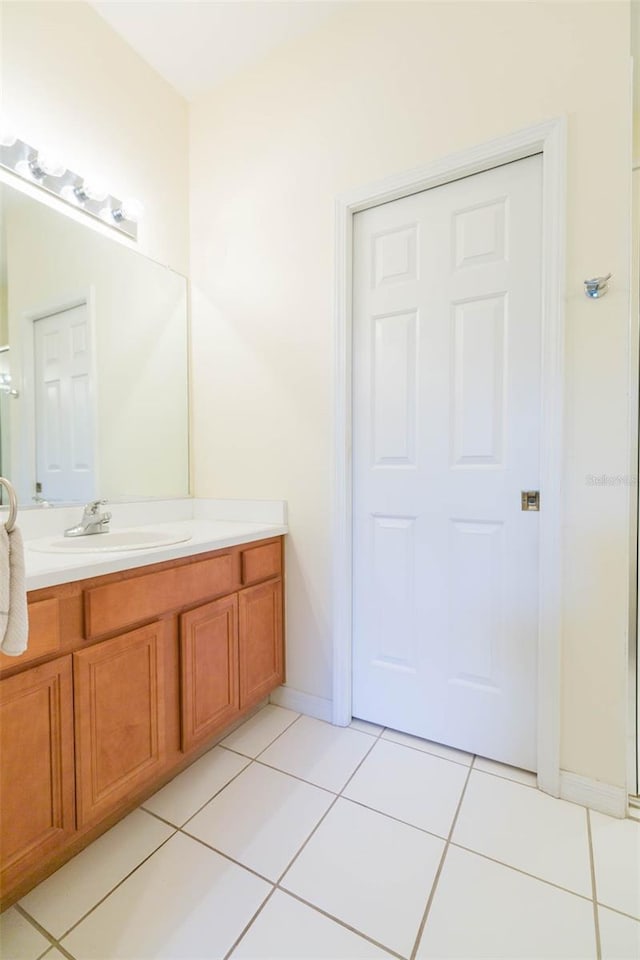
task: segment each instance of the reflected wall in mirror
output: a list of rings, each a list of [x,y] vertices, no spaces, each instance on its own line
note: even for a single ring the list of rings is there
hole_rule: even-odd
[[[0,473],[14,481],[20,503],[86,501],[96,498],[117,500],[188,495],[187,291],[184,277],[5,184],[0,184]]]

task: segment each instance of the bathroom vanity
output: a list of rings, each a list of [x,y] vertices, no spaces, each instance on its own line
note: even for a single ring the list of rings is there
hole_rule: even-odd
[[[197,758],[261,702],[284,680],[283,603],[283,537],[253,533],[232,544],[211,551],[196,543],[192,553],[155,563],[152,555],[138,552],[124,569],[76,579],[68,564],[53,584],[29,591],[30,640],[27,652],[17,659],[0,655],[0,773],[3,789],[0,844],[2,906],[8,906]]]

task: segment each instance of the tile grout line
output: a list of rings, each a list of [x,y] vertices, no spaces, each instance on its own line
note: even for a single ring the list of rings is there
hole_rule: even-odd
[[[472,770],[524,786],[532,786],[494,772],[485,771],[475,767],[476,756],[472,756],[470,765],[399,742],[383,736],[390,728],[383,727],[375,734],[352,728],[357,732],[370,737],[372,743],[338,793],[266,763],[258,758],[305,715],[299,714],[253,758],[221,743],[215,745],[244,759],[248,762],[179,827],[140,804],[139,808],[172,829],[172,834],[128,873],[61,936],[66,937],[152,856],[179,832],[197,842],[272,886],[271,890],[225,957],[229,957],[273,895],[278,889],[378,947],[403,960],[402,955],[371,938],[366,934],[304,899],[281,885],[283,879],[340,798],[419,831],[440,840],[446,839],[429,831],[342,795],[379,740],[396,745],[467,768],[468,772],[435,878],[411,957],[413,960],[425,927],[449,846],[453,846],[578,897],[592,900],[594,904],[598,953],[598,960],[601,956],[598,922],[595,874],[589,816],[587,811],[592,872],[593,897],[587,897],[474,850],[451,841]],[[183,828],[230,784],[249,768],[254,762],[333,795],[333,800],[310,834],[275,882],[188,832]],[[73,959],[64,946],[33,918],[20,904],[16,903],[19,912],[51,942],[47,952],[54,946]],[[635,920],[636,918],[617,909],[607,907],[615,912]]]
[[[263,748],[259,751],[253,759],[256,760],[279,739],[302,719],[303,714],[299,713],[286,727]]]
[[[369,755],[380,738],[383,731],[382,729],[376,738],[372,737],[372,743],[343,786],[341,792],[336,794],[326,810],[294,856],[288,863],[273,886],[272,892],[265,900],[243,931],[224,956],[223,960],[229,960],[233,952],[242,939],[246,935],[268,901],[276,890],[288,893],[290,892],[280,886],[282,880],[291,867],[295,862],[335,805],[344,790],[364,761]],[[336,921],[337,918],[330,917]],[[286,773],[284,770],[279,773]]]
[[[237,938],[223,956],[223,960],[229,960],[233,952],[247,933],[254,922],[261,913],[267,904],[272,898],[276,891],[276,886],[272,884],[271,889],[263,901],[251,917]]]
[[[149,815],[171,828],[173,832],[157,847],[146,857],[142,860],[119,881],[112,887],[95,903],[57,939],[33,917],[28,912],[18,901],[15,905],[18,911],[23,917],[28,922],[50,942],[50,947],[47,948],[47,952],[53,946],[59,949],[66,954],[73,960],[73,959],[61,942],[66,937],[81,923],[91,915],[99,906],[152,856],[166,844],[171,839],[178,833],[183,833],[182,828],[218,795],[231,782],[241,775],[255,760],[255,759],[225,747],[224,749],[237,755],[248,761],[246,765],[228,782],[209,798],[203,806],[188,818],[182,826],[177,826],[169,821],[147,809],[141,803],[137,809],[142,810]],[[301,718],[302,714],[299,714],[257,755],[263,752]],[[216,746],[221,746],[221,743],[217,743],[207,752],[203,756],[215,750]],[[197,840],[199,839],[184,831],[184,835],[192,839]],[[237,864],[250,872],[255,873],[255,872],[241,864]],[[206,844],[202,844],[212,850],[215,850]],[[215,852],[219,853],[224,856],[221,852],[216,850]],[[253,715],[258,716],[260,711]],[[255,875],[261,877],[257,873]]]
[[[52,934],[47,930],[21,906],[19,902],[12,904],[19,915],[26,921],[39,933],[48,941],[48,945],[42,954],[38,954],[38,960],[41,960],[54,947],[58,948],[59,944]]]
[[[512,864],[497,859],[483,852],[454,841],[450,839],[449,846],[462,850],[480,858],[504,867],[517,873],[584,900],[591,902],[592,896],[581,893],[534,874],[528,872]],[[362,807],[403,825],[410,827],[436,839],[446,842],[448,838],[410,822],[349,797],[343,797],[345,801]],[[628,916],[632,919],[637,919],[614,908],[610,908],[623,915]],[[473,772],[482,772],[476,770]]]
[[[524,870],[514,865],[491,856],[483,852],[450,839],[449,845],[479,858],[495,864],[526,877],[583,900],[591,902],[593,897]],[[327,815],[337,799],[342,799],[349,803],[371,811],[385,818],[418,831],[428,836],[446,843],[448,838],[417,825],[354,799],[340,794],[334,794],[334,801],[323,816]],[[213,852],[217,853],[269,883],[275,883],[279,885],[280,881],[293,863],[298,854],[290,862],[278,881],[274,881],[256,871],[241,861],[237,860],[219,848],[212,845],[184,829],[188,821],[181,827],[175,828],[177,832],[182,832],[188,837],[202,844]],[[639,918],[603,903],[599,904],[605,908],[633,920],[639,921]],[[274,768],[269,768],[288,776],[294,776]],[[306,784],[317,787],[309,781],[301,780]],[[288,893],[292,892],[287,888],[283,888]],[[315,829],[320,825],[320,820]]]
[[[143,811],[147,814],[157,820],[161,823],[169,827],[175,831],[180,829],[180,827],[156,813],[144,807],[137,808]]]
[[[289,863],[276,882],[217,847],[212,845],[179,826],[177,831],[200,844],[269,884],[292,896],[368,940],[388,951],[389,947],[375,941],[362,931],[351,927],[345,922],[306,900],[288,888],[281,886],[282,880],[306,844],[311,839],[312,833]],[[497,859],[465,845],[449,840],[448,846],[462,850],[489,862],[493,863],[540,883],[544,884],[569,895],[591,902],[591,897],[555,883],[542,877],[527,872],[513,865]],[[338,799],[343,799],[347,802],[364,808],[381,816],[437,839],[446,843],[447,838],[389,814],[340,794],[336,794],[332,803],[314,829],[313,833],[320,826],[321,820],[328,815]],[[293,776],[282,771],[278,771],[284,776]],[[350,777],[342,790],[346,790]],[[621,913],[631,919],[637,919],[629,915]],[[317,786],[307,781],[301,781],[310,785]],[[360,763],[361,765],[368,755],[367,753]],[[356,767],[352,776],[358,771]],[[455,820],[451,826],[455,826]]]
[[[608,904],[598,901],[598,906],[624,917],[632,920],[640,924],[640,917],[626,912],[615,907],[613,907]]]
[[[257,762],[285,776],[291,777],[311,786],[333,794],[334,800],[325,813],[322,819],[327,816],[339,798],[345,799],[346,802],[355,804],[401,824],[417,830],[435,838],[446,842],[447,838],[441,836],[416,825],[403,820],[388,813],[376,809],[361,802],[342,795],[359,768],[364,762],[375,745],[375,741],[383,740],[386,743],[394,743],[383,736],[384,732],[389,728],[383,728],[377,735],[367,734],[374,742],[353,772],[338,795],[333,792],[316,784],[285,771],[267,764],[254,758],[249,758],[242,754],[237,754],[252,762]],[[504,867],[515,872],[568,894],[582,899],[591,900],[592,898],[543,878],[527,872],[513,865],[489,856],[488,855],[470,847],[467,847],[452,840],[449,840],[449,845],[465,851],[488,861]],[[280,889],[316,910],[331,919],[362,937],[369,940],[377,946],[379,946],[388,951],[390,948],[373,940],[361,931],[351,927],[343,921],[324,911],[320,908],[302,898],[287,888],[279,886],[286,873],[290,868],[297,857],[302,851],[303,847],[301,847],[296,856],[292,859],[279,878],[275,883],[275,888]],[[178,830],[181,830],[188,837],[202,844],[213,852],[217,853],[242,868],[268,883],[273,884],[273,880],[260,874],[240,861],[236,860],[228,854],[221,850],[203,841],[179,827]],[[529,786],[518,781],[513,781],[507,777],[503,777],[499,774],[489,774],[485,771],[475,768],[475,755],[468,767],[466,764],[456,764],[466,768],[470,771],[472,767],[475,772],[493,776],[499,779],[504,779],[516,783],[521,786]],[[420,749],[409,747],[416,752],[424,754],[428,753]],[[236,776],[236,777],[246,770],[250,764],[242,769]],[[435,754],[428,754],[426,755],[442,759]],[[312,834],[310,834],[303,846],[310,840]],[[313,832],[320,826],[321,821],[319,821]],[[184,827],[190,821],[185,821]],[[215,796],[222,792],[223,788]],[[452,829],[455,824],[455,820],[452,825]],[[405,746],[402,744],[396,744],[400,746]],[[292,721],[290,726],[296,721]],[[364,731],[355,731],[359,733]],[[457,763],[456,760],[451,762]],[[467,779],[470,777],[468,773]]]
[[[257,758],[252,758],[238,752],[225,747],[223,748],[248,761],[246,765],[216,792],[193,814],[179,827],[141,805],[137,808],[142,810],[164,824],[174,831],[156,848],[130,871],[73,924],[61,936],[59,941],[35,920],[19,903],[14,904],[26,920],[47,938],[50,943],[48,950],[55,946],[73,960],[72,956],[60,942],[66,937],[104,902],[119,887],[149,859],[179,832],[210,849],[263,880],[269,883],[273,882],[247,867],[241,864],[195,837],[182,829],[187,824],[231,783],[236,779],[255,762]],[[297,722],[302,715],[300,714],[264,748],[257,756],[265,750]],[[212,750],[221,745],[216,743]],[[271,893],[265,902],[270,898]]]
[[[416,960],[417,952],[425,930],[429,915],[449,848],[451,842],[451,838],[456,825],[474,765],[476,757],[474,756],[468,769],[468,771],[451,825],[431,888],[422,919],[419,926],[410,956],[410,960]]]
[[[591,824],[590,809],[587,807],[585,812],[586,816],[588,843],[589,849],[590,869],[592,889],[593,910],[594,918],[594,928],[596,944],[596,950],[597,960],[601,960],[602,954],[597,895],[594,850]]]
[[[588,902],[592,902],[592,896],[580,893],[567,887],[565,887],[537,875],[533,874],[513,865],[497,859],[477,850],[454,841],[450,841],[450,846],[474,855],[519,874],[551,887],[555,889]]]
[[[228,752],[254,763],[260,755],[268,749],[293,726],[301,719],[302,714],[298,714],[293,720],[288,723],[286,727],[253,756],[242,752],[242,751],[231,746],[225,745],[225,740],[222,740],[216,745]],[[252,719],[260,716],[260,711],[253,715]],[[242,725],[233,732],[235,733],[242,729]]]
[[[173,832],[157,847],[142,860],[119,881],[87,911],[65,931],[56,942],[56,946],[62,947],[61,941],[65,938],[91,914],[128,879],[145,863],[172,839],[179,831],[172,824]],[[24,907],[21,907],[27,917],[37,924],[37,922],[27,912]]]
[[[501,780],[505,780],[510,783],[513,783],[531,790],[539,790],[537,783],[533,784],[524,782],[504,775],[474,767],[474,772],[481,774],[484,776],[489,776]],[[567,803],[571,801],[563,801]]]
[[[276,882],[276,888],[298,900],[357,935],[401,960],[406,960],[401,954],[367,935],[366,933],[351,926],[344,921],[301,897],[285,887],[281,886],[283,879],[301,854],[322,823],[341,798],[350,803],[348,798],[344,796],[344,792],[375,747],[379,743],[386,728],[383,727],[375,737],[372,736],[373,742],[347,779],[325,813],[318,822],[303,844],[289,863]]]
[[[166,823],[167,825],[175,830],[181,830],[186,824],[200,813],[218,796],[235,780],[249,768],[251,764],[256,762],[256,758],[266,750],[268,750],[272,743],[275,743],[277,739],[298,721],[302,715],[299,713],[284,729],[267,744],[267,746],[257,753],[255,757],[249,757],[246,753],[242,753],[238,750],[235,750],[231,747],[225,747],[223,741],[219,741],[209,750],[197,759],[202,759],[212,753],[218,747],[237,757],[242,757],[242,759],[247,761],[244,766],[220,787],[220,789],[215,791],[203,804],[180,824],[173,823],[169,820],[167,820],[158,813],[156,813],[143,805],[149,801],[147,800],[152,800],[155,795],[154,793],[142,803],[138,809],[142,810],[146,813],[150,814],[162,823]],[[168,782],[172,783],[180,777],[184,773],[191,768],[187,766],[185,769],[180,771],[174,779]],[[259,717],[262,711],[258,709],[258,712],[248,719],[253,720],[255,717]],[[241,730],[244,725],[243,723],[236,729]],[[159,789],[164,791],[164,786]],[[164,785],[169,787],[168,783]],[[265,704],[265,706],[269,706],[269,704]]]
[[[281,769],[265,762],[257,758],[254,762],[266,768],[286,775],[298,781],[314,787],[319,790],[326,792],[335,797],[340,795],[337,792],[327,787],[320,786],[320,785],[297,775]]]
[[[395,732],[400,731],[392,731],[391,728],[383,728],[383,733],[379,736],[386,742],[391,743],[433,757],[468,768],[473,764],[475,759],[488,760],[489,758],[482,757],[470,754],[471,759],[468,763],[464,761],[447,756],[402,742],[389,737],[384,737],[384,733],[388,731]],[[537,783],[527,783],[522,780],[491,770],[487,770],[474,766],[475,772],[511,782],[533,789],[539,789]],[[515,767],[512,769],[523,769]],[[531,771],[524,771],[523,772],[528,773]]]
[[[232,777],[192,814],[181,824],[176,827],[177,830],[181,830],[185,826],[201,812],[215,799],[233,782],[239,778],[250,767],[254,761],[252,758],[244,757],[248,762]]]
[[[336,923],[353,934],[389,954],[399,960],[407,960],[407,957],[385,944],[376,940],[367,934],[328,912],[314,903],[305,899],[298,894],[286,888],[276,888],[286,895],[307,906],[317,913]]]
[[[275,881],[251,867],[235,858],[230,854],[225,852],[218,848],[213,846],[206,841],[184,830],[178,830],[177,832],[181,833],[186,837],[226,860],[241,868],[254,876],[270,885],[275,886]]]
[[[237,779],[254,763],[258,762],[257,757],[267,749],[299,720],[302,715],[298,714],[268,745],[254,757],[248,756],[228,747],[224,747],[222,743],[216,744],[226,751],[247,761],[245,765],[228,781],[180,825],[176,828],[180,831],[201,812],[233,782]],[[256,717],[260,715],[260,711],[253,716]],[[146,812],[152,812],[147,809]],[[238,729],[242,729],[241,725]],[[159,819],[164,820],[160,816]]]
[[[37,960],[43,960],[52,949],[57,949],[68,960],[76,960],[65,946],[64,946],[22,907],[19,903],[15,903],[14,906],[22,917],[43,936],[49,941],[49,943],[44,953],[38,956]]]
[[[385,743],[389,743],[425,755],[432,757],[467,768],[469,768],[473,761],[473,757],[467,762],[449,757],[444,756],[441,754],[430,751],[386,737],[382,734],[391,728],[384,728],[383,733],[378,736],[378,739],[382,739]]]
[[[347,796],[340,797],[347,802],[383,816],[388,819],[399,824],[410,827],[428,836],[442,841],[446,841],[447,837],[424,828],[387,812],[371,806],[364,802]]]
[[[347,779],[338,793],[336,793],[332,802],[298,851],[288,864],[277,880],[277,886],[279,886],[282,880],[293,864],[298,858],[329,813],[333,808],[339,799],[343,797],[344,791],[379,741],[383,731],[374,738],[372,737],[372,743]]]

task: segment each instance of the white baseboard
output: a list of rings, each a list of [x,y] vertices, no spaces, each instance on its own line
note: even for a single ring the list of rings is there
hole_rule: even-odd
[[[270,694],[270,702],[279,706],[328,722],[332,722],[332,701],[303,692],[287,686],[280,686]]]
[[[624,788],[614,786],[600,781],[594,780],[566,771],[560,771],[560,796],[565,800],[577,803],[608,815],[619,818],[626,818],[628,798]]]

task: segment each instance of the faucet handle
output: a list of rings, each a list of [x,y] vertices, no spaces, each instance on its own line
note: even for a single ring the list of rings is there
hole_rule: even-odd
[[[100,511],[100,507],[106,504],[107,500],[103,499],[99,499],[90,502],[86,504],[84,510],[86,514],[94,516],[94,515],[98,515]]]

